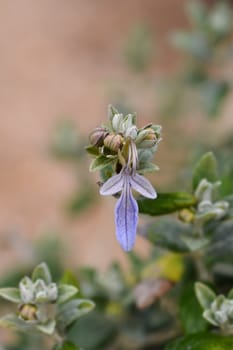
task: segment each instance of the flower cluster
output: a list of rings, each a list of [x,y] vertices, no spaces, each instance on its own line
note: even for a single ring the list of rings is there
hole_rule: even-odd
[[[225,200],[216,200],[218,189],[221,184],[221,181],[211,182],[204,178],[200,180],[194,193],[194,196],[196,200],[196,204],[191,208],[182,209],[179,213],[179,219],[186,223],[193,223],[196,229],[196,234],[203,235],[203,225],[204,225],[212,220],[219,220],[226,216],[229,208],[229,203]]]
[[[119,242],[124,251],[129,251],[133,248],[135,241],[138,217],[138,205],[132,194],[132,189],[144,196],[148,198],[155,199],[157,195],[155,190],[150,183],[142,174],[149,171],[153,171],[159,169],[151,162],[158,144],[161,139],[161,126],[150,124],[142,128],[137,128],[135,114],[129,114],[125,116],[117,111],[113,106],[109,106],[109,117],[110,125],[104,125],[95,129],[89,136],[91,145],[87,147],[87,151],[95,158],[90,167],[90,171],[100,170],[104,181],[100,189],[100,195],[113,195],[121,193],[115,208],[115,213],[116,235]]]
[[[216,295],[214,291],[203,283],[197,282],[195,286],[196,294],[199,302],[204,309],[203,316],[209,323],[217,327],[220,327],[225,333],[229,334],[233,334],[233,289],[229,292],[227,298],[223,295]]]
[[[49,335],[58,334],[63,335],[67,327],[73,323],[78,318],[92,309],[94,305],[91,301],[84,299],[77,298],[78,289],[74,286],[69,284],[59,284],[52,282],[51,274],[46,264],[42,263],[35,268],[31,277],[25,276],[20,282],[18,288],[0,288],[0,296],[7,300],[18,304],[18,309],[16,314],[8,314],[0,319],[0,325],[7,328],[15,328],[21,331],[41,332]]]
[[[227,298],[223,295],[219,295],[211,304],[209,309],[205,310],[203,314],[204,318],[206,319],[212,324],[221,328],[226,326],[231,329],[233,333],[233,300]]]
[[[221,184],[221,182],[219,181],[212,183],[206,180],[207,179],[202,179],[199,184],[195,192],[195,197],[197,198],[198,204],[197,206],[196,221],[201,222],[206,222],[212,219],[218,220],[224,217],[227,212],[229,207],[229,203],[223,200],[219,201],[215,201],[216,191]]]

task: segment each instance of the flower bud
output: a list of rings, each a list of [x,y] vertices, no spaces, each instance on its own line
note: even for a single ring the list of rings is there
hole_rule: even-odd
[[[103,146],[104,142],[104,138],[108,135],[108,131],[104,128],[100,127],[98,127],[90,134],[89,138],[90,142],[93,146],[97,146],[99,147]]]
[[[42,279],[38,279],[35,283],[34,286],[35,298],[36,302],[43,303],[48,301],[47,291],[47,287]]]
[[[21,281],[19,285],[20,295],[21,299],[23,302],[24,303],[29,303],[33,301],[34,297],[34,288],[33,283],[29,277],[24,277]]]
[[[56,283],[51,283],[47,288],[47,294],[48,300],[52,302],[56,301],[56,300],[58,296],[58,289]]]
[[[184,222],[185,223],[192,223],[194,220],[195,216],[193,212],[189,209],[185,208],[180,211],[178,216],[180,220]]]
[[[150,148],[154,146],[158,140],[155,132],[152,128],[148,128],[140,131],[136,140],[137,145],[141,148]]]
[[[123,115],[124,114],[117,113],[119,114],[115,114],[112,120],[112,127],[115,132],[120,132],[124,131],[122,129],[123,118],[124,120]]]
[[[120,149],[123,144],[123,140],[124,140],[122,136],[118,134],[116,135],[112,133],[108,135],[107,135],[104,140],[104,145],[111,150],[115,152],[116,152]]]
[[[36,321],[38,319],[37,316],[37,309],[36,305],[32,304],[24,304],[19,307],[19,315],[23,320],[28,321]]]
[[[131,126],[131,127],[127,129],[125,133],[125,137],[129,137],[133,140],[135,140],[137,136],[137,127],[135,126]]]

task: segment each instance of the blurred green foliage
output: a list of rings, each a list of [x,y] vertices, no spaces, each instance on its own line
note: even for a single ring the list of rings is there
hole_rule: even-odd
[[[94,188],[93,183],[90,178],[88,170],[88,166],[86,162],[85,151],[86,139],[77,132],[75,123],[69,120],[64,120],[59,123],[55,129],[50,146],[50,150],[51,154],[59,160],[66,162],[72,165],[74,169],[77,179],[77,187],[69,197],[66,201],[64,206],[67,212],[73,215],[77,215],[81,213],[85,210],[89,208],[91,204],[95,201]]]
[[[202,110],[211,118],[219,116],[224,102],[232,89],[232,77],[224,73],[224,66],[231,61],[232,53],[233,15],[233,11],[230,2],[226,1],[215,1],[212,6],[206,5],[204,1],[189,1],[187,4],[187,14],[190,24],[190,29],[182,30],[173,33],[171,37],[171,42],[175,48],[183,52],[184,56],[182,67],[178,73],[170,80],[165,81],[163,88],[163,96],[161,108],[162,113],[168,115],[174,115],[186,111],[191,107],[194,111],[197,106],[201,106]]]
[[[133,28],[129,34],[125,44],[124,53],[124,57],[126,62],[131,69],[136,72],[144,72],[152,61],[154,52],[153,43],[151,32],[147,25],[142,24],[138,24]]]

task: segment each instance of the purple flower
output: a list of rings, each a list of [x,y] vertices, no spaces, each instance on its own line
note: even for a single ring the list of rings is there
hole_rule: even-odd
[[[116,236],[120,244],[124,251],[129,252],[133,247],[135,242],[137,225],[138,219],[138,205],[132,194],[132,189],[133,189],[145,197],[155,199],[157,196],[156,192],[148,180],[144,177],[138,174],[127,165],[126,165],[119,174],[116,175],[107,180],[103,185],[100,190],[100,195],[113,195],[121,191],[121,195],[117,202],[115,209],[115,214]]]

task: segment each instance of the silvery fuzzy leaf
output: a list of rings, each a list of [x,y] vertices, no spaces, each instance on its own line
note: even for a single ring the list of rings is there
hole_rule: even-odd
[[[70,302],[63,304],[60,307],[58,311],[58,318],[57,316],[58,327],[64,329],[80,317],[81,317],[89,312],[93,309],[95,305],[92,301],[85,299],[74,299],[76,300],[71,300]]]
[[[202,237],[194,237],[188,236],[184,234],[185,235],[181,235],[181,238],[182,240],[190,251],[196,251],[202,249],[206,247],[210,244],[210,238]]]
[[[29,332],[33,330],[33,326],[32,324],[21,319],[14,314],[9,314],[1,318],[0,319],[0,326],[2,327],[11,329],[25,332]]]
[[[129,252],[133,247],[135,242],[137,225],[138,219],[138,206],[136,200],[134,199],[130,189],[129,184],[128,184],[122,193],[116,205],[115,210],[115,217],[116,233],[117,239],[121,246],[124,251]]]
[[[16,303],[20,303],[21,301],[20,292],[18,288],[0,288],[0,295],[3,299]]]
[[[203,314],[203,317],[210,323],[215,326],[218,326],[218,324],[215,319],[214,316],[214,315],[212,311],[208,309],[209,310],[205,310]]]
[[[218,295],[211,305],[211,310],[214,312],[218,311],[222,306],[225,302],[226,301],[226,297],[224,295],[220,294],[221,295]]]
[[[213,290],[204,284],[199,282],[196,282],[195,285],[195,292],[198,300],[203,309],[209,309],[212,305],[216,298],[216,295]]]
[[[48,335],[52,335],[54,332],[56,325],[56,324],[55,320],[50,320],[46,323],[42,324],[38,324],[36,327],[39,331],[43,333]]]
[[[48,267],[46,263],[43,262],[37,266],[36,267],[33,271],[32,276],[32,281],[35,282],[37,281],[35,280],[41,279],[46,283],[44,284],[49,284],[53,281],[52,280],[51,274]]]
[[[157,136],[161,136],[160,135],[162,131],[162,126],[158,125],[155,125],[153,124],[149,127],[153,129]]]
[[[21,299],[24,302],[22,303],[27,303],[25,304],[32,302],[34,298],[34,287],[33,283],[30,278],[26,276],[20,282],[19,287]]]
[[[153,158],[154,154],[153,149],[149,148],[151,149],[140,149],[139,147],[138,151],[139,167],[140,170],[140,164],[151,162]]]
[[[57,303],[60,304],[64,303],[76,294],[77,294],[78,290],[79,289],[72,285],[62,284],[61,284],[58,288],[58,298]]]
[[[157,194],[155,190],[149,181],[145,177],[138,174],[134,174],[134,175],[130,177],[130,183],[132,188],[136,191],[142,195],[147,198],[154,199],[157,197]]]
[[[124,183],[124,178],[122,174],[122,173],[115,175],[110,178],[104,183],[100,189],[100,194],[103,195],[112,195],[117,193],[121,191],[123,187]]]
[[[142,175],[148,172],[152,172],[160,170],[159,169],[159,168],[156,164],[148,162],[144,163],[140,163],[139,168],[137,171],[138,171],[138,173]]]

